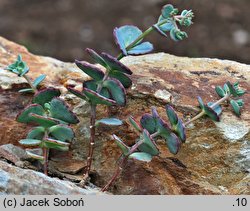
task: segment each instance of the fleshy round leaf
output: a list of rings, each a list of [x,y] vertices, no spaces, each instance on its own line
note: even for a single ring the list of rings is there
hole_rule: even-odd
[[[101,81],[103,79],[104,75],[104,73],[98,68],[96,66],[84,61],[80,61],[76,60],[75,62],[78,67],[85,73],[95,80],[97,81]]]
[[[218,121],[216,122],[220,121],[219,115],[215,112],[217,111],[214,111],[211,107],[207,106],[204,106],[204,110],[206,115],[214,121]]]
[[[28,106],[21,111],[18,115],[16,119],[18,122],[25,123],[29,123],[33,121],[32,117],[29,115],[32,113],[40,115],[44,115],[45,112],[42,106],[37,104],[32,104]]]
[[[58,98],[53,98],[50,103],[50,113],[52,117],[57,119],[61,120],[70,124],[76,124],[80,121],[79,120],[75,114],[70,110],[68,106],[62,99]]]
[[[135,152],[130,155],[129,156],[130,159],[135,159],[140,161],[149,162],[152,160],[152,155],[149,154],[144,152]]]
[[[154,47],[153,46],[150,42],[144,42],[140,44],[139,44],[127,51],[129,55],[137,55],[146,54],[152,51],[153,51]]]
[[[74,137],[74,133],[71,127],[70,127],[66,125],[60,124],[61,125],[57,125],[50,127],[48,131],[49,135],[50,136],[51,136],[58,140],[66,142],[64,141],[71,141]]]
[[[213,108],[211,106],[215,103],[213,102],[209,102],[206,104],[216,112],[218,116],[221,115],[222,111],[222,107],[219,105],[217,105],[217,106]]]
[[[46,148],[59,150],[62,151],[68,151],[69,149],[69,143],[60,141],[59,140],[49,139],[49,138],[43,141],[45,142],[43,143]]]
[[[29,115],[33,123],[35,123],[44,127],[47,128],[60,123],[61,122],[57,119],[56,119],[49,117],[44,116],[31,113]]]
[[[108,65],[110,69],[110,70],[114,70],[130,75],[132,74],[132,72],[128,67],[123,64],[118,60],[114,57],[113,57],[110,55],[106,53],[102,53],[101,55],[102,57]]]
[[[236,101],[232,99],[230,100],[230,104],[235,114],[236,114],[239,118],[241,114],[240,107]]]
[[[178,117],[174,110],[171,106],[167,105],[166,108],[166,112],[169,120],[172,126],[176,125],[178,122]]]
[[[138,27],[129,25],[126,25],[118,28],[116,27],[114,30],[114,35],[116,42],[116,43],[120,48],[124,55],[126,55],[130,54],[135,55],[147,53],[153,50],[153,47],[151,43],[147,42],[141,43],[141,41],[140,41],[133,47],[128,50],[126,48],[139,37],[142,33],[142,32]]]
[[[98,85],[96,81],[92,80],[87,80],[89,81],[84,81],[83,84],[83,88],[87,88],[91,90],[96,92]],[[100,92],[100,96],[101,94],[102,96],[107,98],[111,98],[111,96],[107,88],[103,87]]]
[[[113,134],[113,137],[117,145],[122,151],[122,152],[125,156],[129,154],[130,149],[120,138]]]
[[[174,128],[174,131],[179,138],[182,142],[183,143],[185,143],[186,139],[186,131],[185,126],[181,119],[178,119],[178,123],[177,124]]]
[[[42,140],[44,136],[45,132],[45,128],[40,126],[38,127],[36,127],[31,130],[28,134],[27,137],[27,139],[35,139]]]
[[[177,136],[173,133],[169,133],[171,134],[165,134],[165,137],[164,137],[168,148],[171,153],[173,154],[177,154],[181,146],[181,142]]]
[[[119,71],[111,70],[113,71],[110,71],[109,75],[111,78],[115,78],[121,82],[125,89],[126,88],[130,88],[128,87],[132,86],[132,81],[128,75],[123,73]]]
[[[69,92],[82,99],[86,101],[88,101],[88,98],[84,95],[85,94],[69,86],[68,86],[66,87]]]
[[[104,59],[96,52],[92,49],[88,48],[86,48],[86,52],[90,55],[95,62],[100,64],[101,65],[105,67],[107,67],[107,65]]]
[[[144,114],[141,119],[140,122],[140,123],[142,127],[143,128],[145,129],[151,134],[155,133],[157,130],[157,125],[155,119],[154,117],[153,119],[153,116],[149,114]]]
[[[19,54],[16,61],[7,67],[6,70],[8,70],[16,74],[20,77],[21,77],[27,73],[28,73],[29,69],[29,68],[26,63],[26,62],[23,61],[21,55]]]
[[[27,155],[31,158],[42,161],[44,161],[44,157],[33,153],[27,150],[26,151]]]
[[[179,41],[183,40],[183,39],[188,37],[187,33],[179,30],[180,29],[172,28],[170,31],[170,35],[171,39],[175,41]]]
[[[203,110],[205,106],[203,102],[201,97],[198,97],[198,100],[200,108]]]
[[[221,86],[216,86],[215,90],[217,94],[221,97],[224,97],[226,94],[224,90]]]
[[[113,100],[115,100],[117,105],[124,106],[126,105],[126,91],[121,82],[115,79],[108,79],[103,82],[103,87],[106,87],[109,91]]]
[[[109,99],[99,94],[98,93],[87,88],[83,88],[83,92],[89,100],[92,103],[90,104],[98,105],[96,104],[100,104],[109,105],[107,106],[115,105],[116,103],[116,101]]]
[[[119,126],[123,124],[124,123],[120,120],[116,118],[104,118],[96,121],[96,125],[103,124],[113,126]]]
[[[129,118],[129,121],[134,128],[139,132],[142,132],[142,128],[141,127],[131,115]]]
[[[166,23],[159,26],[157,25],[164,20],[167,20],[161,15],[158,20],[158,24],[155,25],[157,26],[156,29],[158,28],[160,31],[160,33],[164,32],[171,31],[172,28],[174,28],[174,25],[172,21],[170,19],[169,22]]]
[[[21,144],[27,146],[36,146],[40,145],[42,141],[41,140],[33,139],[23,139],[18,142]]]
[[[39,76],[34,80],[33,84],[36,88],[46,77],[46,76],[47,75],[43,74]]]
[[[61,95],[61,93],[59,89],[51,88],[47,88],[45,89],[44,89],[36,93],[33,98],[32,102],[35,103],[39,104],[43,106],[44,106],[45,103],[49,103],[54,97],[57,97]]]
[[[156,146],[155,142],[152,140],[148,131],[144,129],[143,132],[142,138],[143,140],[142,144],[138,147],[139,150],[143,152],[145,152],[153,156],[155,156],[159,154],[159,151],[157,147]]]
[[[26,89],[22,89],[17,92],[22,93],[28,92],[29,93],[34,93],[34,90],[31,88],[24,88]]]
[[[163,7],[161,13],[162,11],[162,16],[165,18],[170,18],[171,17],[171,13],[172,13],[174,9],[173,5],[169,4],[168,4]]]
[[[226,84],[229,90],[230,94],[231,94],[235,97],[239,96],[237,94],[237,92],[234,86],[228,81]]]

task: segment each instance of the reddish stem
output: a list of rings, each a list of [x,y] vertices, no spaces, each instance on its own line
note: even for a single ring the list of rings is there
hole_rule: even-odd
[[[86,180],[88,178],[90,171],[92,163],[93,157],[94,148],[95,142],[95,130],[96,114],[96,105],[91,105],[91,109],[90,126],[90,135],[89,150],[87,159],[87,163],[86,172],[84,174],[84,179]]]
[[[48,175],[48,161],[49,149],[45,147],[43,149],[44,165],[44,174],[47,175]]]

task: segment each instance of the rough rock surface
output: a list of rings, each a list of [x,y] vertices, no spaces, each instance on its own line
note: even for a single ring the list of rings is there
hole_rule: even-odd
[[[56,178],[53,178],[46,176],[42,173],[31,170],[22,169],[11,165],[6,163],[7,162],[0,161],[0,194],[7,194],[28,195],[26,194],[33,195],[69,195],[75,194],[88,195],[101,194],[97,189],[89,188],[83,189],[70,182],[61,180]]]
[[[245,106],[240,119],[233,116],[230,108],[224,107],[221,122],[215,123],[208,119],[201,119],[187,129],[187,135],[188,139],[177,156],[170,155],[164,144],[160,143],[161,155],[149,163],[131,161],[111,191],[116,194],[250,194],[250,141],[250,99],[249,92],[244,96]],[[128,92],[128,105],[124,108],[116,108],[109,111],[103,106],[98,107],[98,118],[111,114],[125,120],[132,114],[137,120],[144,112],[149,112],[151,106],[157,106],[160,115],[165,116],[164,105],[170,102],[184,119],[197,112],[197,104],[196,97],[201,96],[207,102],[218,98],[213,89],[217,85],[222,85],[228,80],[233,82],[239,81],[243,89],[250,90],[250,66],[231,61],[214,59],[200,58],[195,59],[178,57],[162,53],[123,58],[122,62],[129,66],[133,71],[133,86]],[[66,63],[50,58],[32,55],[25,48],[0,37],[0,67],[3,68],[14,60],[19,52],[30,67],[30,74],[33,79],[41,73],[49,75],[43,85],[47,87],[51,85],[59,87],[68,103],[74,106],[74,110],[81,119],[81,123],[75,127],[76,131],[76,138],[72,144],[71,151],[67,153],[53,154],[52,159],[66,159],[82,160],[86,158],[89,133],[88,128],[88,118],[89,112],[88,105],[66,92],[65,85],[70,84],[80,85],[88,77],[72,64]],[[17,90],[27,86],[24,80],[18,78],[0,68],[0,144],[12,143],[17,144],[18,140],[24,137],[29,128],[25,125],[15,122],[15,116],[30,100],[31,96],[17,93]],[[95,185],[102,186],[109,180],[115,168],[115,163],[120,153],[109,134],[115,133],[128,143],[132,144],[137,135],[126,122],[125,125],[117,128],[105,127],[100,127],[96,133],[97,141],[93,164],[92,181]],[[82,167],[77,165],[80,171]]]

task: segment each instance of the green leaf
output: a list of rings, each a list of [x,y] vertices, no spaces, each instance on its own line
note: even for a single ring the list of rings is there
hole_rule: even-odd
[[[129,118],[129,121],[134,128],[139,132],[142,132],[142,128],[141,127],[135,120],[131,115]]]
[[[33,84],[36,88],[39,84],[40,86],[40,83],[47,77],[45,76],[47,75],[43,74],[39,76],[34,80]]]
[[[130,149],[120,138],[113,134],[113,137],[117,145],[122,151],[122,152],[125,156],[129,154],[130,150]]]
[[[29,123],[33,121],[33,118],[29,115],[32,113],[40,115],[44,115],[45,113],[45,112],[42,106],[37,104],[32,104],[30,105],[25,108],[18,114],[16,119],[18,122],[25,123]]]
[[[122,84],[118,80],[114,79],[108,79],[103,82],[103,87],[106,87],[109,91],[113,100],[115,100],[117,105],[124,106],[126,105],[126,93],[125,89]]]
[[[172,28],[170,32],[170,36],[172,40],[176,41],[180,41],[183,40],[183,39],[188,37],[187,33],[175,28]]]
[[[162,16],[165,18],[170,18],[172,13],[174,10],[174,9],[173,5],[169,4],[168,4],[163,7],[161,13],[162,11]]]
[[[172,126],[175,126],[178,122],[178,117],[174,110],[171,106],[167,105],[166,108],[166,112],[169,120]]]
[[[68,151],[69,149],[69,143],[60,141],[58,140],[51,139],[47,138],[49,139],[44,140],[44,145],[46,148],[59,150],[62,151]]]
[[[130,75],[132,74],[132,72],[128,67],[123,64],[118,60],[114,57],[106,53],[102,53],[101,55],[102,57],[108,65],[110,70],[114,70]]]
[[[31,130],[28,134],[27,137],[27,139],[35,139],[42,140],[44,136],[45,132],[45,128],[40,126],[38,127],[36,127]]]
[[[74,137],[74,133],[71,127],[67,126],[68,125],[58,124],[60,125],[55,125],[49,128],[48,132],[49,134],[49,136],[51,136],[61,141],[71,141]]]
[[[105,97],[104,97],[96,92],[91,90],[87,88],[83,88],[83,92],[87,98],[88,98],[91,103],[91,104],[98,105],[96,104],[100,104],[109,105],[107,106],[115,105],[116,103],[116,101],[109,99]]]
[[[129,49],[127,50],[126,48],[138,38],[142,33],[142,32],[138,27],[130,25],[126,25],[118,28],[116,27],[114,30],[114,35],[116,43],[119,47],[125,56],[126,55],[135,55],[148,53],[152,51],[153,50],[153,46],[152,44],[148,42],[143,42],[142,44],[142,40],[141,40]]]
[[[205,104],[203,102],[201,97],[198,97],[198,99],[199,105],[202,110],[205,108]]]
[[[42,161],[44,161],[44,157],[33,153],[28,151],[27,149],[26,151],[27,155],[31,158]]]
[[[222,111],[222,107],[219,105],[217,105],[217,106],[213,108],[211,106],[215,103],[213,102],[209,102],[206,104],[216,112],[218,116],[221,115]]]
[[[241,99],[237,99],[239,100],[236,100],[237,104],[241,107],[243,107],[244,103],[245,102]]]
[[[70,110],[68,106],[62,99],[58,98],[53,98],[50,103],[50,111],[51,117],[61,120],[70,124],[76,124],[80,121],[79,120],[75,114]]]
[[[97,91],[98,83],[96,81],[92,80],[87,80],[89,81],[84,81],[83,84],[83,88],[87,88],[91,90],[96,92]],[[102,96],[107,98],[111,98],[111,96],[107,88],[103,87],[100,92],[100,96],[101,94]]]
[[[225,96],[226,94],[224,90],[221,86],[216,86],[215,90],[216,92],[221,98]]]
[[[46,128],[59,124],[60,124],[60,121],[57,119],[56,119],[49,117],[39,115],[31,113],[29,114],[32,121],[32,122],[37,123],[37,124],[42,126]]]
[[[28,73],[29,69],[29,68],[26,63],[26,62],[23,61],[21,55],[19,54],[16,61],[7,67],[6,70],[8,70],[16,74],[20,77],[21,77],[27,73]]]
[[[183,143],[185,143],[186,139],[186,133],[185,126],[182,120],[180,119],[178,119],[178,123],[177,124],[174,128],[174,131],[182,142]]]
[[[228,81],[227,83],[226,83],[230,93],[231,94],[235,97],[239,96],[237,94],[237,92],[233,85]]]
[[[145,129],[151,134],[155,133],[157,130],[157,124],[155,119],[152,115],[148,114],[144,114],[141,119],[140,122],[140,123],[142,127],[143,128]]]
[[[231,106],[233,110],[236,115],[236,116],[240,117],[241,114],[240,107],[236,101],[232,99],[230,101]]]
[[[23,139],[18,142],[21,144],[27,146],[36,146],[40,145],[42,141],[41,140],[33,139]]]
[[[204,109],[203,109],[206,115],[214,121],[218,121],[216,122],[220,121],[219,115],[217,114],[215,110],[214,111],[211,107],[207,106],[204,106]]]
[[[143,152],[137,152],[133,153],[130,155],[129,156],[130,159],[135,159],[140,161],[149,162],[152,160],[152,156],[150,154]]]
[[[123,124],[124,123],[120,120],[116,118],[104,118],[96,121],[96,126],[100,125],[98,124],[103,124],[113,126],[119,126]]]
[[[36,93],[33,98],[32,102],[35,103],[39,104],[43,106],[44,106],[45,103],[49,103],[54,97],[57,97],[61,95],[61,93],[59,89],[51,88],[47,88],[45,89],[44,89]]]
[[[88,48],[86,48],[86,52],[91,56],[93,60],[106,68],[107,66],[108,68],[108,66],[103,58],[96,52],[92,49]]]
[[[76,65],[85,73],[95,80],[97,81],[101,81],[103,79],[104,75],[104,73],[98,68],[96,66],[84,61],[81,61],[75,60]]]
[[[237,96],[239,96],[239,97],[244,95],[246,92],[247,91],[241,90],[237,90],[236,93],[237,91]]]
[[[110,70],[109,77],[114,78],[115,78],[121,82],[124,87],[124,88],[128,88],[132,86],[132,81],[128,75],[118,71],[114,70],[112,70],[111,72]]]
[[[24,88],[26,89],[22,89],[17,92],[21,93],[28,92],[30,93],[34,93],[34,90],[31,88]]]
[[[171,31],[172,28],[174,28],[174,25],[172,20],[168,20],[170,21],[166,23],[159,26],[156,24],[158,27],[160,31],[160,32],[164,32]],[[158,20],[158,24],[164,20],[166,20],[161,14]]]
[[[148,131],[144,129],[143,132],[142,138],[143,142],[142,143],[138,148],[140,151],[145,152],[153,156],[155,156],[159,154],[159,151],[154,141],[152,140]]]
[[[82,99],[86,101],[88,101],[88,98],[81,92],[69,86],[66,87],[69,92]]]

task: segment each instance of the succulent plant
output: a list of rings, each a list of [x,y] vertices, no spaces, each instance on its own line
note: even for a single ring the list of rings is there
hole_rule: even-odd
[[[84,174],[84,178],[82,182],[84,184],[89,175],[92,163],[95,140],[95,127],[97,126],[96,122],[100,122],[104,124],[113,125],[121,125],[122,121],[115,118],[105,118],[105,120],[96,120],[96,106],[99,104],[110,106],[114,105],[121,106],[126,106],[126,88],[129,88],[132,84],[132,80],[129,78],[132,72],[129,68],[122,64],[119,60],[125,56],[130,55],[138,55],[148,53],[153,50],[153,45],[149,42],[143,42],[143,39],[155,29],[166,36],[165,32],[170,30],[170,37],[176,41],[184,39],[188,35],[177,27],[177,23],[183,26],[191,26],[193,15],[192,11],[185,10],[179,15],[177,15],[178,11],[171,5],[165,5],[163,8],[158,22],[145,31],[143,33],[137,26],[127,25],[115,28],[113,32],[116,43],[122,52],[116,58],[106,53],[99,54],[91,49],[87,48],[86,51],[93,60],[94,62],[99,64],[105,68],[105,72],[96,66],[85,61],[75,61],[76,65],[86,74],[92,78],[84,82],[81,91],[75,89],[69,86],[68,85],[67,90],[83,100],[88,101],[91,107],[90,130],[91,138],[90,136],[89,150],[86,171]],[[162,136],[169,136],[175,139],[175,134],[169,133],[169,129],[165,129],[166,125],[162,126]]]
[[[42,81],[46,78],[46,75],[43,74],[39,76],[32,82],[30,78],[27,75],[28,71],[29,73],[29,68],[27,64],[27,63],[22,60],[22,56],[20,54],[17,56],[17,60],[13,63],[11,64],[7,67],[5,69],[19,76],[20,77],[24,77],[26,81],[27,81],[30,86],[30,88],[27,88],[19,90],[19,92],[31,92],[33,93],[38,91],[37,87],[39,86]]]
[[[49,149],[54,149],[64,151],[68,151],[70,142],[74,137],[74,133],[69,124],[77,124],[79,121],[75,114],[71,111],[64,101],[60,97],[60,90],[53,88],[46,88],[36,93],[33,98],[32,103],[22,110],[18,115],[16,119],[19,122],[29,124],[36,125],[28,134],[26,138],[19,141],[19,143],[25,146],[29,147],[33,146],[39,147],[43,149],[43,156],[33,153],[27,150],[28,155],[33,158],[39,160],[44,163],[44,172],[47,176],[48,172],[48,163]]]

